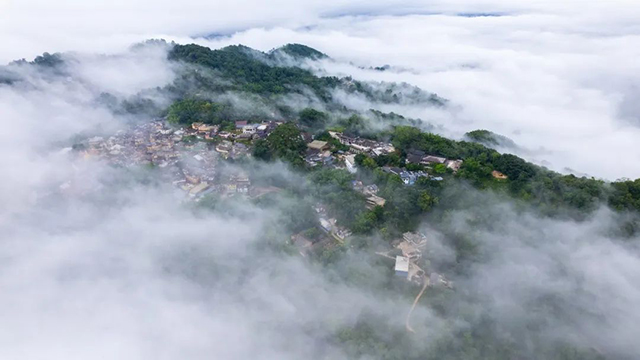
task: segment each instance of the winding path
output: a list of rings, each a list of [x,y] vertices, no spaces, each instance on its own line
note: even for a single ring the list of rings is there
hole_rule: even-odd
[[[414,310],[419,300],[429,285],[430,282],[428,277],[424,276],[423,277],[423,283],[424,283],[422,288],[418,295],[416,297],[408,314],[407,315],[406,322],[405,327],[406,325],[406,330],[412,333],[416,333],[410,325],[410,320],[412,313]]]

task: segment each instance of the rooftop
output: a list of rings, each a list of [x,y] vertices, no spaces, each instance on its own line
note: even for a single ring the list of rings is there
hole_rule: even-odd
[[[398,272],[404,272],[408,273],[409,269],[409,259],[405,257],[401,256],[396,256],[395,271]]]
[[[308,144],[307,145],[310,149],[321,150],[323,149],[327,146],[327,142],[318,140],[315,140]]]

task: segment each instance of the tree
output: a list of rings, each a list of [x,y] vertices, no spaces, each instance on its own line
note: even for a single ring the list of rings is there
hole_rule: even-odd
[[[314,129],[323,129],[328,121],[328,117],[326,113],[316,110],[312,108],[306,108],[300,112],[299,116],[299,120],[300,124],[309,128]]]
[[[269,148],[269,144],[266,140],[262,139],[258,139],[254,144],[253,152],[253,156],[258,159],[260,159],[264,161],[268,161],[271,160],[273,155],[270,146]]]
[[[226,106],[205,100],[199,99],[187,98],[173,103],[169,108],[167,118],[169,122],[177,124],[184,124],[189,125],[194,122],[201,122],[215,124],[219,124],[224,120],[228,118],[228,110]]]
[[[432,197],[430,193],[427,191],[422,191],[418,199],[418,205],[422,210],[423,212],[427,212],[431,210],[433,206],[437,204],[438,203],[438,199],[436,197]]]
[[[362,165],[367,168],[372,169],[374,169],[379,166],[378,165],[375,160],[370,157],[366,157],[362,162]]]
[[[446,167],[444,164],[436,164],[433,168],[434,172],[438,174],[442,174],[446,173],[447,168]]]

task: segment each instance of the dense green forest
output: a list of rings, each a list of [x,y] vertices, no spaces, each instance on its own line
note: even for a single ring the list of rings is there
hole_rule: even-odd
[[[332,90],[340,89],[351,94],[363,96],[371,101],[386,103],[399,103],[404,102],[442,106],[446,105],[446,100],[413,86],[405,84],[376,84],[376,86],[349,78],[340,78],[332,76],[316,76],[309,70],[277,62],[278,54],[285,53],[296,58],[319,59],[327,56],[316,50],[299,44],[290,44],[266,54],[240,45],[215,50],[197,45],[190,45],[174,45],[169,54],[170,60],[197,65],[203,69],[213,70],[224,79],[230,79],[232,83],[212,86],[215,81],[210,74],[204,74],[196,69],[183,75],[183,81],[196,82],[204,89],[219,91],[235,90],[269,96],[295,93],[304,94],[310,89],[318,99],[328,104],[333,104]],[[183,86],[177,85],[174,89],[179,92]]]

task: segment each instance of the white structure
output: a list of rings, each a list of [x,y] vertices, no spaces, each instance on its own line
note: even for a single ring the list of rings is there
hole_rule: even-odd
[[[349,155],[345,156],[345,164],[347,169],[350,173],[354,174],[358,171],[357,170],[355,159],[355,155],[351,154],[353,155]]]
[[[396,256],[395,271],[396,275],[404,277],[408,277],[409,269],[409,259],[405,257],[401,256]]]
[[[322,229],[329,233],[333,232],[332,231],[332,226],[330,222],[324,218],[321,218],[319,219]]]

